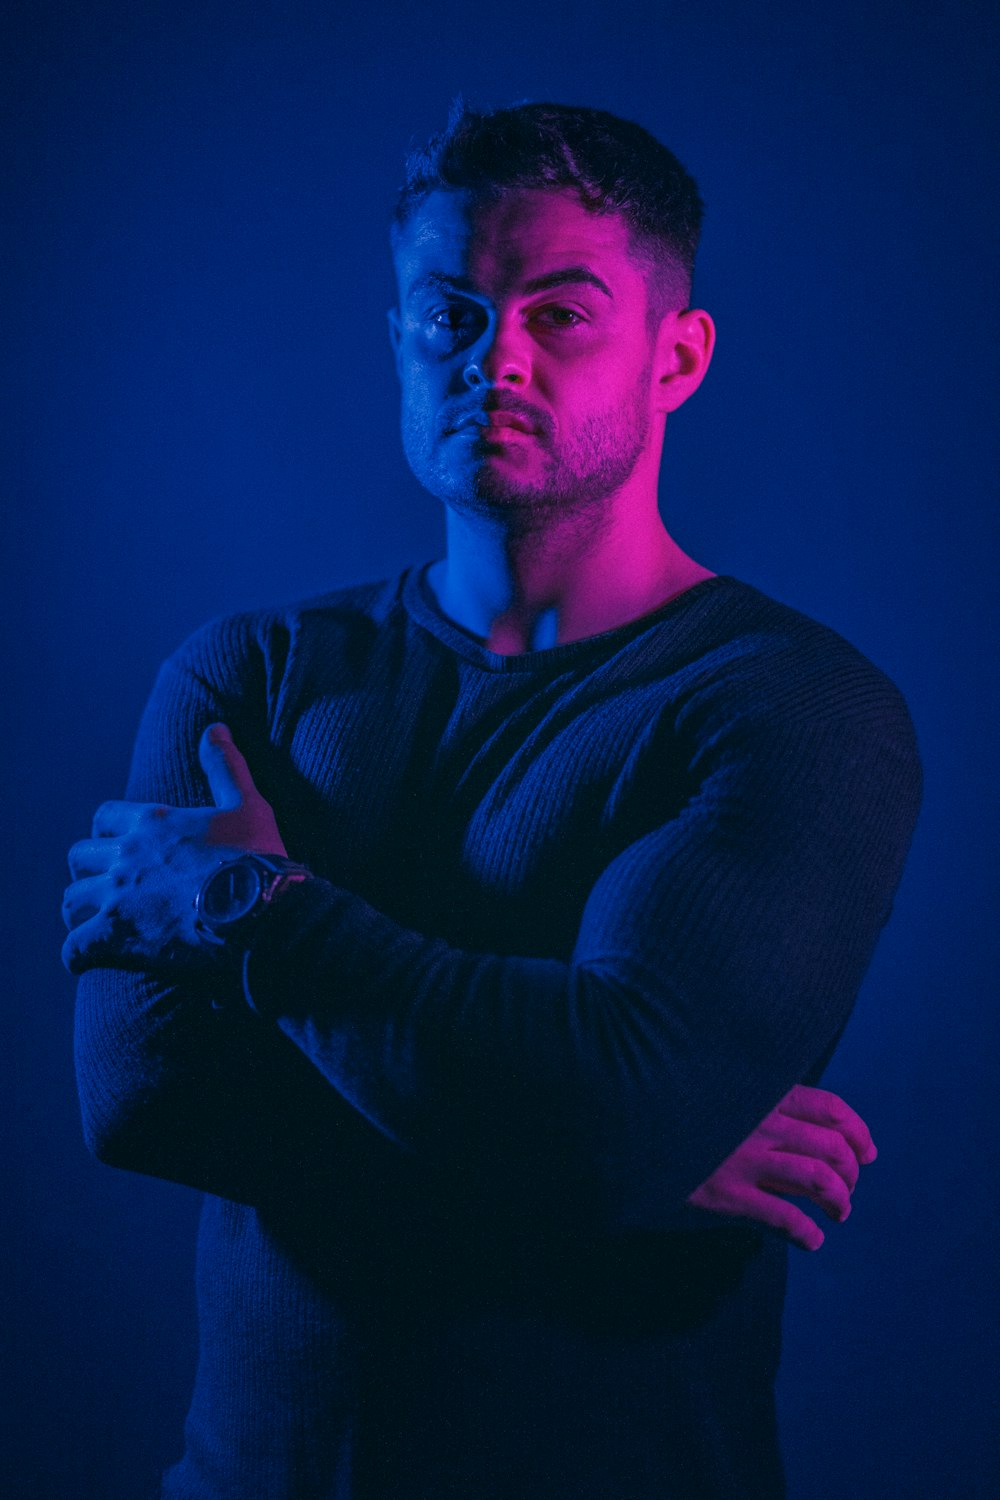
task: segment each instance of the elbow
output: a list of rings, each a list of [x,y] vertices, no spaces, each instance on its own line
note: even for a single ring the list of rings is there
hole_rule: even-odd
[[[81,1095],[81,1112],[83,1140],[88,1152],[103,1165],[140,1171],[149,1170],[143,1166],[144,1151],[142,1145],[143,1131],[135,1115],[127,1109],[99,1109]]]
[[[78,984],[74,1040],[74,1059],[84,1145],[101,1164],[148,1172],[145,1162],[164,1122],[165,1067],[149,1043],[150,1024],[135,1002],[133,977],[113,969],[85,971]]]
[[[83,1140],[90,1154],[103,1165],[245,1202],[251,1202],[246,1184],[232,1166],[211,1161],[204,1150],[193,1151],[181,1131],[170,1129],[167,1121],[155,1112],[122,1109],[106,1115],[90,1111],[83,1108]]]

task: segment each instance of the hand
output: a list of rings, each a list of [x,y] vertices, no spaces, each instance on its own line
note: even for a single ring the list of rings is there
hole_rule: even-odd
[[[215,808],[178,808],[121,801],[104,803],[95,813],[91,838],[77,843],[68,851],[72,881],[64,893],[63,918],[70,931],[62,951],[63,962],[73,975],[92,967],[204,967],[218,963],[217,948],[205,942],[196,927],[194,900],[204,880],[222,861],[249,851],[283,856],[287,854],[271,808],[257,790],[248,767],[224,723],[207,727],[199,744],[199,758],[215,802]]]
[[[831,1218],[843,1222],[851,1212],[850,1196],[858,1180],[860,1165],[872,1162],[877,1154],[867,1125],[840,1097],[828,1091],[797,1084],[753,1132],[688,1199],[691,1204],[720,1214],[749,1218],[778,1230],[793,1243],[812,1251],[824,1244],[824,1232],[806,1214],[787,1201],[785,1197],[808,1197]]]

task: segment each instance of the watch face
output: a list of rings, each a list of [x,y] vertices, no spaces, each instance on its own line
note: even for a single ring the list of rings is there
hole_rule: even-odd
[[[210,924],[225,924],[233,922],[245,915],[254,907],[261,889],[261,875],[253,864],[243,861],[236,861],[220,867],[208,880],[201,895],[200,908],[203,919]]]

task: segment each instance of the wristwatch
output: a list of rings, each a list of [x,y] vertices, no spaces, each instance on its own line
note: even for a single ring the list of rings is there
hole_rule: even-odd
[[[244,947],[255,924],[281,891],[289,886],[312,878],[311,873],[305,866],[283,857],[246,853],[234,859],[224,861],[206,878],[195,898],[196,925],[200,934],[210,942],[235,948]]]

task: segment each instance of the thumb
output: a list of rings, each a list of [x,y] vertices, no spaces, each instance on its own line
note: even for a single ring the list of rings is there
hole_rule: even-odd
[[[230,810],[240,807],[245,801],[259,797],[246,761],[234,742],[229,727],[220,722],[208,726],[203,733],[199,745],[199,760],[207,778],[216,808]]]

